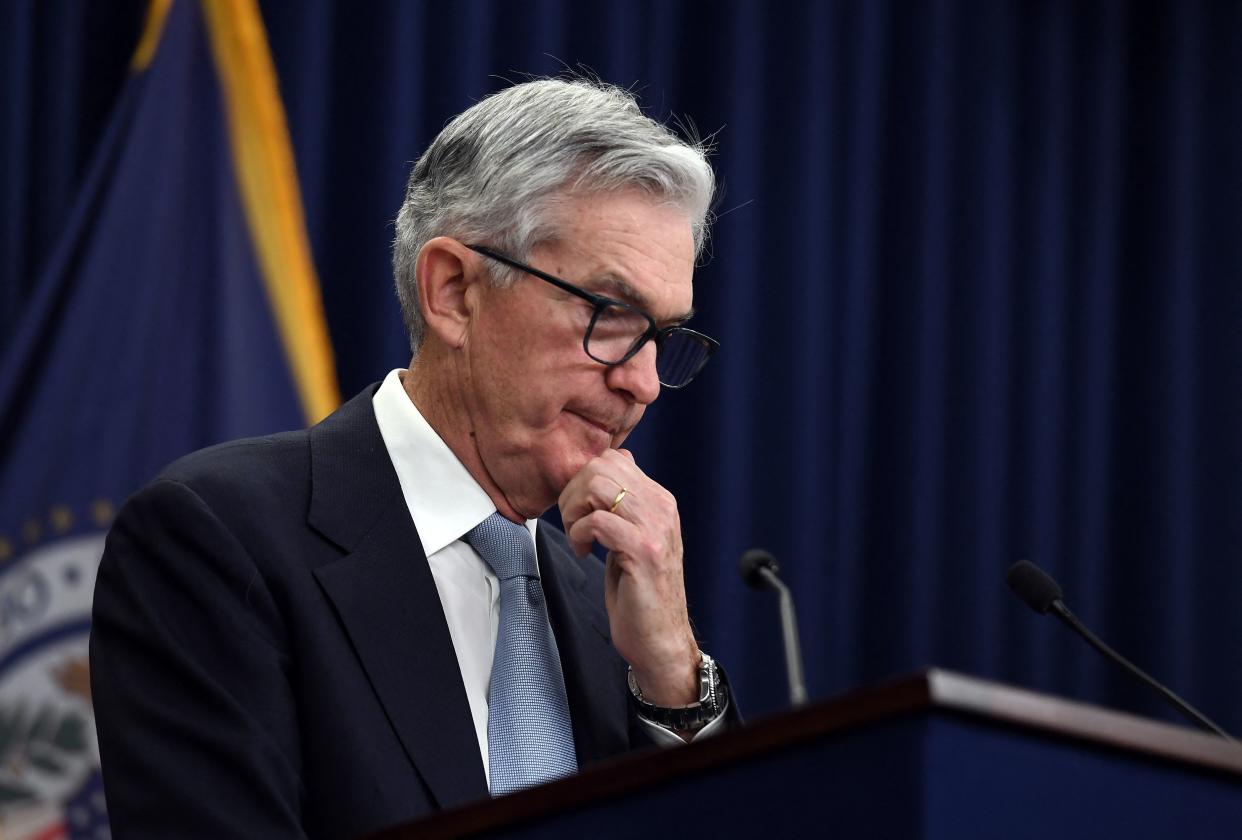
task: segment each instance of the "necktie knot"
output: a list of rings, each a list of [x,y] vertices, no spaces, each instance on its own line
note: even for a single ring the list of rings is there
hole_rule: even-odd
[[[535,546],[525,525],[511,522],[499,512],[495,512],[465,535],[465,539],[489,565],[501,581],[517,577],[538,578]]]

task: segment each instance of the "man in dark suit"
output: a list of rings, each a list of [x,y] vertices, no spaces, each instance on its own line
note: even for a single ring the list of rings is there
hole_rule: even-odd
[[[546,80],[515,86],[477,104],[450,123],[414,167],[397,225],[393,270],[414,353],[410,368],[393,371],[311,430],[225,444],[183,458],[129,501],[112,528],[98,578],[91,645],[92,679],[106,793],[115,835],[161,837],[351,836],[479,798],[520,789],[638,746],[690,740],[735,717],[722,672],[696,645],[686,612],[677,503],[620,447],[662,386],[685,386],[709,358],[716,343],[683,325],[692,313],[692,268],[704,239],[714,179],[702,151],[642,115],[628,93],[601,85]],[[566,533],[535,520],[558,503]],[[606,565],[588,554],[593,541],[606,547]]]

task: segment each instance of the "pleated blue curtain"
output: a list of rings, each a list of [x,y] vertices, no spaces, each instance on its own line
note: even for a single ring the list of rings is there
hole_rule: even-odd
[[[349,395],[408,358],[387,267],[392,226],[410,164],[449,117],[510,80],[580,68],[635,89],[655,117],[687,116],[718,144],[719,219],[696,284],[697,326],[720,339],[724,348],[692,388],[662,396],[633,440],[641,464],[681,500],[692,611],[706,648],[727,665],[749,714],[771,713],[785,703],[774,599],[745,589],[734,572],[737,555],[754,544],[771,548],[797,592],[810,687],[817,697],[933,664],[1156,715],[1163,710],[1060,628],[1032,614],[1003,588],[1005,567],[1026,556],[1061,579],[1071,607],[1098,632],[1235,732],[1242,732],[1242,102],[1242,3],[1002,2],[469,2],[455,3],[266,3],[263,8],[283,88],[342,387]],[[73,181],[20,138],[56,108],[84,123],[60,139],[89,149],[82,91],[61,90],[36,57],[51,44],[65,61],[102,63],[42,22],[7,34],[26,58],[7,53],[6,90],[26,72],[26,104],[5,102],[4,171],[26,174],[1,186],[5,323],[20,315],[21,289],[47,242],[47,220],[28,211],[34,203],[65,201]],[[102,97],[115,74],[97,74]],[[66,18],[92,13],[69,3]]]
[[[128,62],[138,38],[145,1],[123,0],[105,5],[63,1],[0,3],[0,138],[0,351],[34,288],[42,266],[58,242],[78,188],[126,75]]]

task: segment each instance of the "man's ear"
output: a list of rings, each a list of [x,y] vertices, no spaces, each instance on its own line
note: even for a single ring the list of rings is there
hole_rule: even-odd
[[[448,237],[436,237],[427,242],[419,252],[416,264],[417,285],[422,313],[429,333],[433,334],[447,347],[462,347],[465,341],[471,317],[471,312],[466,290],[474,278],[471,271],[471,253],[460,242]]]

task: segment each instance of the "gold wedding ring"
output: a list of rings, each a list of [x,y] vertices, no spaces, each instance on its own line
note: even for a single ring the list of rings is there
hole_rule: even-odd
[[[616,496],[609,510],[610,513],[615,513],[620,504],[627,495],[628,491],[626,488],[622,487]]]

